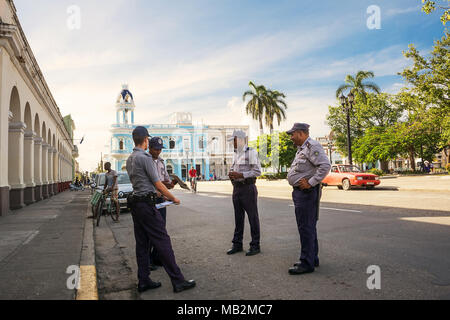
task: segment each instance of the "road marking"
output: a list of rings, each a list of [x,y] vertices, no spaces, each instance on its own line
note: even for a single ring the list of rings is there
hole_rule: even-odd
[[[347,212],[362,213],[362,211],[346,209],[331,208],[325,207],[320,207],[320,209],[330,210],[339,211]],[[292,205],[288,205],[291,207],[295,207],[295,206],[291,204]]]
[[[80,288],[77,292],[76,296],[76,300],[98,300],[97,278],[96,273],[96,269],[94,265],[87,265],[85,266],[80,266]]]
[[[39,231],[35,231],[30,235],[29,235],[27,239],[24,241],[23,245],[27,245],[38,233],[39,235]]]
[[[450,226],[450,218],[449,216],[446,216],[442,217],[414,217],[400,218],[400,220],[416,222],[428,223],[433,224],[437,224],[441,225]]]

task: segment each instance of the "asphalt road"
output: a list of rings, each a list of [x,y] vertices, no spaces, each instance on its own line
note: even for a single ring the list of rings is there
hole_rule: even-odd
[[[351,197],[357,202],[363,191],[351,191],[345,194],[348,203],[323,202],[318,227],[321,266],[314,273],[300,276],[290,276],[287,269],[299,258],[300,243],[291,200],[260,197],[258,202],[261,222],[261,255],[246,257],[244,252],[229,257],[225,252],[230,248],[234,225],[234,219],[231,198],[226,194],[201,192],[196,194],[175,190],[176,195],[181,199],[182,205],[168,208],[168,230],[179,266],[187,279],[195,279],[198,285],[195,289],[177,294],[173,294],[169,278],[162,268],[151,274],[153,280],[163,282],[161,288],[138,295],[135,290],[136,274],[135,244],[130,213],[123,213],[119,224],[115,224],[110,220],[103,220],[101,226],[95,230],[95,235],[100,299],[316,299],[450,299],[450,238],[449,211],[413,209],[416,203],[428,202],[430,209],[436,203],[448,201],[445,193],[431,197],[419,192],[395,192],[401,196],[409,199],[409,207],[403,208],[382,205],[373,197],[377,192],[367,191],[366,197],[372,192],[372,205],[352,204]],[[368,278],[367,267],[377,265],[381,270],[381,290],[368,290],[366,283]],[[247,220],[244,237],[245,247],[251,241]]]

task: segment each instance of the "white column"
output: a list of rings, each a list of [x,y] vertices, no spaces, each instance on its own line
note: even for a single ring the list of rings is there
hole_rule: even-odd
[[[49,145],[44,142],[42,144],[42,184],[44,185],[48,184],[48,173],[47,169],[48,163],[48,151]]]
[[[53,163],[52,159],[53,153],[53,149],[50,145],[48,149],[47,148],[48,156],[47,160],[48,162],[48,180],[49,184],[52,184],[53,182]]]
[[[24,182],[27,187],[35,187],[34,174],[34,162],[35,158],[34,149],[34,143],[35,133],[31,131],[27,131],[24,135]]]
[[[22,189],[26,186],[24,184],[23,171],[23,156],[24,134],[24,130],[26,127],[25,123],[21,122],[15,123],[9,123],[8,151],[8,178],[9,184],[11,189]]]
[[[36,185],[42,185],[42,138],[38,137],[35,137],[34,140],[34,181]]]

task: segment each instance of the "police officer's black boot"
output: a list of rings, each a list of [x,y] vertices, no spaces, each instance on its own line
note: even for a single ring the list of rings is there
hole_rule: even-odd
[[[155,289],[161,287],[161,283],[159,282],[155,282],[149,279],[149,283],[148,281],[147,283],[142,285],[140,283],[138,286],[138,292],[142,293],[143,292],[151,289]]]
[[[173,289],[175,293],[178,293],[183,291],[186,290],[194,288],[196,286],[196,282],[193,280],[188,280],[190,281],[185,281],[179,284],[175,285],[173,285]]]
[[[314,268],[315,267],[316,268],[320,266],[320,264],[318,260],[316,261],[315,262]],[[294,267],[301,265],[301,262],[298,262],[294,264]]]
[[[234,254],[238,252],[242,252],[243,251],[243,247],[241,246],[237,246],[233,245],[233,247],[226,253],[229,255],[230,255]]]
[[[251,247],[247,253],[246,251],[246,256],[252,256],[260,253],[260,248],[258,247]]]

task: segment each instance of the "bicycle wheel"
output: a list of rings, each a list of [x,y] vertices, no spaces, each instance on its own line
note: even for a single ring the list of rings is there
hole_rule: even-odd
[[[98,228],[100,221],[103,211],[103,208],[104,200],[102,199],[100,200],[99,201],[97,207],[96,221],[96,225]]]
[[[109,205],[108,211],[111,217],[111,218],[114,222],[118,221],[117,216],[116,218],[117,212],[116,212],[117,210],[116,205],[112,200]]]

